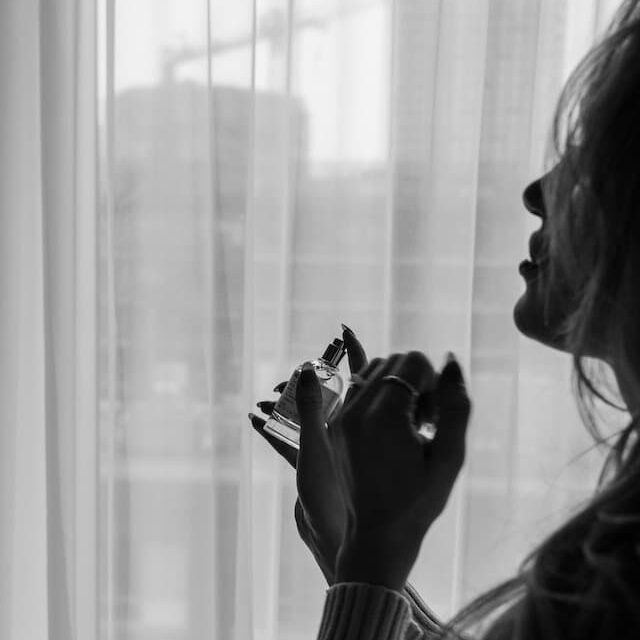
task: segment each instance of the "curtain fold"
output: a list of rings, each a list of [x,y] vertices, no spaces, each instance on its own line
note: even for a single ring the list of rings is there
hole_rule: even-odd
[[[319,356],[344,323],[354,328],[371,357],[422,349],[439,369],[444,352],[453,349],[463,362],[474,401],[466,467],[446,511],[429,533],[410,579],[428,604],[444,619],[483,590],[514,573],[526,552],[594,489],[601,458],[593,452],[573,460],[590,446],[570,393],[570,359],[519,336],[512,321],[512,308],[524,288],[516,269],[539,222],[522,209],[521,192],[541,171],[553,105],[567,73],[603,28],[616,4],[610,0],[200,0],[11,1],[0,4],[0,416],[0,637],[6,638],[109,640],[181,639],[292,640],[314,637],[324,600],[325,581],[296,532],[292,513],[296,494],[294,472],[253,432],[245,415],[303,360]]]
[[[445,349],[461,355],[476,400],[468,466],[446,512],[428,536],[412,578],[428,603],[445,618],[484,588],[513,573],[528,547],[593,486],[598,459],[565,472],[568,454],[589,446],[569,392],[569,358],[527,343],[513,327],[512,308],[523,289],[516,267],[538,222],[525,212],[519,199],[526,183],[540,174],[553,105],[567,71],[605,22],[603,3],[593,2],[581,13],[573,2],[341,1],[168,2],[117,4],[114,34],[115,98],[114,135],[117,205],[113,210],[115,295],[120,423],[116,423],[123,469],[113,513],[115,536],[129,548],[115,564],[114,616],[121,597],[127,604],[121,620],[187,637],[206,627],[217,637],[298,638],[312,634],[323,603],[323,582],[293,526],[294,476],[251,431],[244,416],[255,400],[272,398],[271,388],[338,334],[340,321],[354,327],[372,356],[420,347],[439,365]],[[143,579],[152,569],[181,575],[173,588],[155,586]],[[207,617],[192,601],[199,589],[213,598],[216,616]],[[165,476],[172,464],[184,469],[179,487]],[[560,491],[545,482],[554,473],[567,479]],[[548,440],[561,429],[564,441],[551,452]],[[185,521],[164,531],[178,509]],[[191,569],[197,557],[213,575]],[[169,491],[172,502],[158,503],[152,497]],[[209,462],[211,471],[194,472],[201,459]],[[539,398],[545,398],[546,415],[540,417]],[[197,533],[211,531],[209,543]]]
[[[0,599],[0,627],[3,637],[11,637],[15,629],[27,636],[44,637],[47,613],[46,562],[46,501],[44,429],[44,393],[42,361],[44,354],[42,313],[37,313],[41,302],[41,237],[38,217],[41,195],[38,140],[33,128],[39,121],[39,100],[30,99],[35,88],[31,79],[39,76],[37,10],[33,3],[5,4],[0,9],[1,50],[0,65],[3,90],[16,98],[3,100],[3,116],[0,120],[1,136],[0,154],[2,171],[0,252],[2,293],[2,382],[0,386],[2,419],[0,455],[2,462],[0,547],[2,572],[2,591]]]
[[[96,638],[96,439],[96,349],[95,216],[96,118],[94,13],[91,4],[66,1],[43,3],[29,1],[3,3],[0,12],[3,112],[0,118],[2,132],[0,229],[2,270],[2,378],[1,515],[2,596],[0,600],[0,634],[4,638]]]

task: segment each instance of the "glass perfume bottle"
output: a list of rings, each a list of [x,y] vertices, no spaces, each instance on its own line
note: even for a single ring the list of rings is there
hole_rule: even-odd
[[[302,364],[296,368],[281,395],[264,427],[266,431],[295,448],[299,449],[300,437],[300,422],[296,402],[296,387],[299,376],[302,370]],[[323,414],[326,421],[338,404],[344,387],[344,381],[338,369],[338,365],[346,352],[346,348],[342,339],[336,338],[328,345],[323,355],[317,359],[310,361],[319,380],[323,401]]]

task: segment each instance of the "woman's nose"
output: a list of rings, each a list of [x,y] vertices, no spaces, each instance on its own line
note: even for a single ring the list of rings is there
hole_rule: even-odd
[[[541,179],[538,179],[527,186],[524,191],[522,197],[524,205],[528,211],[544,219],[546,213],[545,211],[543,195],[541,183],[542,183]]]

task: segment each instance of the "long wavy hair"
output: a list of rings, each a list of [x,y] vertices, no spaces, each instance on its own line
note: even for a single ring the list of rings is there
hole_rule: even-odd
[[[517,575],[471,602],[441,629],[441,638],[468,638],[471,629],[488,640],[640,639],[640,415],[632,415],[630,423],[611,438],[604,438],[594,418],[594,398],[625,412],[596,388],[597,378],[587,371],[595,340],[606,347],[607,356],[636,392],[640,394],[640,0],[624,0],[603,37],[577,66],[563,90],[555,112],[549,158],[556,165],[542,185],[549,222],[545,237],[549,259],[546,286],[547,295],[555,285],[570,293],[572,311],[557,331],[573,358],[572,386],[582,419],[597,445],[608,452],[594,494],[580,506],[575,515],[533,549],[521,563]]]

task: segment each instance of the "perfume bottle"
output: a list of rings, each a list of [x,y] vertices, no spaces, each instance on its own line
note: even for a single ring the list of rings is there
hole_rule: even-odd
[[[300,437],[300,422],[295,398],[297,382],[302,370],[302,364],[296,368],[281,395],[264,427],[266,431],[295,448],[299,449]],[[337,367],[347,351],[342,339],[336,338],[328,345],[323,355],[317,359],[311,362],[320,384],[323,402],[323,414],[326,421],[336,407],[341,397],[344,385],[343,379]]]

